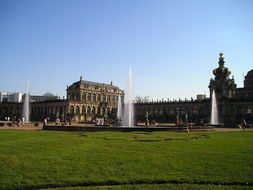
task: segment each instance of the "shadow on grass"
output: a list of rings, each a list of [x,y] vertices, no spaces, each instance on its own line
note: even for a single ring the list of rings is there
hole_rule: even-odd
[[[133,185],[157,185],[168,184],[177,185],[181,184],[196,185],[202,185],[223,186],[233,186],[238,187],[236,186],[243,187],[253,187],[253,183],[252,182],[248,183],[234,182],[226,182],[212,181],[214,182],[206,181],[193,181],[173,180],[140,180],[124,182],[121,182],[110,180],[106,181],[96,182],[88,182],[60,184],[52,184],[33,186],[20,186],[13,189],[24,189],[29,190],[36,189],[40,189],[61,188],[68,188],[81,187],[85,187],[112,186]]]
[[[134,132],[133,135],[127,138],[116,138],[109,136],[101,136],[103,137],[95,136],[89,136],[86,134],[80,133],[80,137],[88,137],[96,139],[100,139],[108,141],[128,141],[145,142],[149,142],[147,143],[154,142],[158,142],[175,141],[183,141],[194,140],[198,140],[210,138],[207,134],[201,134],[197,136],[190,137],[190,136],[187,138],[175,138],[159,137],[151,138],[146,135],[151,135],[151,133],[147,132]]]

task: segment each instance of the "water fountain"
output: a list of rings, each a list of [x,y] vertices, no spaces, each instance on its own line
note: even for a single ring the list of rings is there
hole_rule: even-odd
[[[117,113],[118,124],[120,125],[121,124],[122,116],[122,100],[120,94],[118,97]]]
[[[133,93],[132,74],[132,70],[130,66],[129,70],[127,84],[127,88],[125,92],[124,105],[123,123],[124,126],[134,126],[134,109],[133,102],[134,98]]]
[[[211,117],[210,124],[213,125],[219,125],[218,109],[217,105],[217,101],[215,91],[214,89],[212,92],[212,97],[211,112]]]
[[[27,89],[24,102],[23,109],[22,117],[24,118],[24,122],[27,123],[29,123],[30,118],[29,120],[30,109],[29,100],[30,99],[29,96],[29,81],[28,79],[27,88]]]

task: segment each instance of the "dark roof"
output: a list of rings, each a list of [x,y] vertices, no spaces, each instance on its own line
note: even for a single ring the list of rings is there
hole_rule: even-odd
[[[46,100],[31,102],[33,104],[47,103],[57,103],[64,102],[68,102],[68,100],[64,99],[53,99],[51,100]]]
[[[119,89],[119,87],[111,84],[108,84],[95,82],[83,80],[80,80],[76,82],[71,85],[70,87],[74,85],[80,85],[80,82],[82,84],[86,84],[90,85],[99,86],[111,87],[114,88]]]
[[[245,77],[244,84],[244,88],[251,88],[252,90],[253,86],[253,69],[249,71]]]
[[[253,78],[253,69],[249,71],[248,70],[247,76],[246,74],[245,78]]]

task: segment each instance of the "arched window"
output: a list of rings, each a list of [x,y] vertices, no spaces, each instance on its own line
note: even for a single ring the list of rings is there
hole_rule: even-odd
[[[85,114],[86,112],[85,106],[82,106],[82,114]]]
[[[98,106],[97,110],[97,114],[99,115],[103,114],[100,112],[102,111],[100,106],[99,108]]]
[[[92,114],[95,114],[96,108],[94,106],[92,109]]]
[[[91,108],[89,106],[87,109],[87,114],[90,115],[91,113]]]
[[[78,105],[76,108],[76,113],[79,114],[80,114],[80,107]]]
[[[74,106],[71,106],[70,109],[70,113],[73,114],[74,114]]]

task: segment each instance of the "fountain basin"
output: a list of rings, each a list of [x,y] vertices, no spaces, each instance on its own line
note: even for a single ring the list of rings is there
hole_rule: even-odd
[[[208,124],[208,126],[216,128],[221,127],[219,128],[224,127],[224,124]]]
[[[106,131],[113,131],[126,132],[143,131],[147,132],[160,131],[176,131],[185,132],[189,130],[192,131],[203,131],[214,130],[214,127],[210,126],[211,127],[202,126],[190,127],[176,127],[178,126],[172,127],[167,127],[147,126],[142,127],[138,126],[93,126],[89,127],[85,126],[86,127],[79,126],[67,125],[61,126],[63,125],[45,125],[44,127],[43,125],[43,130],[47,130],[64,131],[78,131],[87,132]]]

